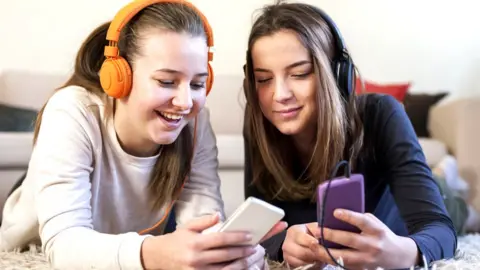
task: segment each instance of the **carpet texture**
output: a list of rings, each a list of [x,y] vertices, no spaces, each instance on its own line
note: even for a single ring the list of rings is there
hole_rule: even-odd
[[[470,234],[465,236],[459,237],[458,242],[458,250],[454,259],[436,262],[430,269],[445,270],[476,270],[480,269],[480,234]],[[39,247],[35,246],[31,246],[29,251],[23,252],[0,252],[0,269],[5,270],[20,270],[25,269],[44,270],[51,269],[45,260],[44,256],[40,251]],[[272,263],[271,264],[270,270],[289,270],[288,266]],[[332,270],[341,269],[340,267],[327,266],[324,270]],[[310,267],[303,267],[297,268],[294,270],[306,270]]]

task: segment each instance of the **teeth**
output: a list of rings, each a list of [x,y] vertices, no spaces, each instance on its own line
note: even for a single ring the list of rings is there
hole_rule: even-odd
[[[182,115],[177,114],[173,114],[162,112],[160,112],[161,115],[166,118],[173,120],[178,120],[182,118],[184,116]]]

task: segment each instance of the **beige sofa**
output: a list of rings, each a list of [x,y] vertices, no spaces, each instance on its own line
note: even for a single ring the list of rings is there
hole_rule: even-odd
[[[217,137],[220,167],[219,173],[222,183],[222,194],[224,198],[227,216],[243,201],[243,161],[244,157],[242,133],[243,102],[241,90],[243,77],[239,75],[216,75],[214,89],[208,98],[207,105],[211,111],[211,121]],[[480,145],[480,130],[477,119],[480,114],[480,98],[467,98],[439,104],[432,109],[430,124],[430,129],[434,139],[422,140],[422,145],[429,161],[435,163],[442,151],[431,144],[432,140],[438,145],[450,150],[457,158],[462,175],[470,184],[472,188],[477,187],[480,176]],[[62,83],[67,77],[63,74],[41,74],[18,71],[7,71],[0,75],[0,102],[29,108],[38,109],[48,97],[53,89]],[[22,175],[26,168],[31,150],[32,134],[26,133],[22,134],[18,133],[12,134],[0,133],[0,208],[3,209],[3,204],[6,195],[15,181]],[[472,198],[477,210],[480,209],[480,198]]]

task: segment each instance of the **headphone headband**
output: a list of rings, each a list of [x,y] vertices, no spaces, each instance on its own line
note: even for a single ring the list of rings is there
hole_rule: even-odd
[[[326,23],[331,31],[332,34],[335,41],[336,52],[336,56],[337,55],[341,57],[348,57],[349,54],[342,36],[341,37],[340,31],[336,24],[335,24],[333,20],[326,12],[319,8],[315,6],[310,6],[318,13],[319,13]]]
[[[319,14],[325,22],[329,28],[334,40],[335,52],[332,61],[332,70],[334,74],[340,91],[345,101],[348,101],[349,97],[354,93],[355,83],[355,66],[345,45],[345,43],[339,29],[330,16],[326,12],[319,8],[310,4],[309,7],[311,8]]]
[[[139,12],[145,8],[151,5],[159,3],[178,3],[186,6],[194,10],[201,18],[204,25],[204,31],[206,35],[208,48],[209,46],[208,60],[211,61],[213,60],[213,52],[214,42],[213,33],[212,29],[203,13],[191,3],[187,1],[183,0],[135,0],[130,3],[122,8],[115,16],[111,22],[106,36],[106,39],[111,42],[118,43],[120,36],[121,31],[130,20]],[[114,57],[118,55],[118,50],[117,46],[108,46],[105,50],[105,57]]]

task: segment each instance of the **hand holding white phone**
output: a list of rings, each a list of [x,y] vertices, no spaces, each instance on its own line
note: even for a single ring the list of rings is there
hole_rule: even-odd
[[[284,210],[259,199],[252,197],[250,197],[245,200],[225,222],[216,225],[202,232],[203,233],[237,231],[244,231],[252,233],[252,240],[244,244],[254,246],[258,244],[267,234],[285,215]]]

